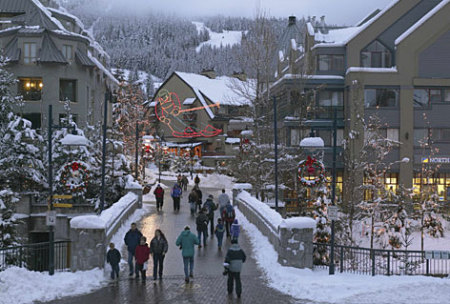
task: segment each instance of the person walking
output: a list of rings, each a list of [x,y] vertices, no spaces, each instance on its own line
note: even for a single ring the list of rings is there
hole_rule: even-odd
[[[241,298],[242,288],[240,273],[241,272],[243,263],[246,261],[246,256],[244,252],[240,247],[237,242],[237,240],[232,240],[231,242],[232,244],[228,251],[225,258],[225,263],[228,264],[228,277],[227,286],[228,294],[231,295],[233,291],[233,285],[235,280],[237,298]]]
[[[196,185],[193,189],[196,191],[197,195],[197,207],[199,211],[201,210],[202,200],[202,192],[199,187],[197,183]]]
[[[162,280],[163,268],[164,259],[166,254],[168,250],[168,244],[167,240],[165,236],[160,229],[156,229],[154,238],[150,241],[150,253],[153,258],[153,280],[157,280],[157,274],[159,273],[159,279]],[[159,272],[158,271],[159,268]]]
[[[234,219],[232,226],[231,224],[230,232],[231,236],[231,240],[236,240],[237,242],[239,237],[240,231],[240,226],[237,219]]]
[[[157,211],[162,210],[163,203],[164,197],[164,190],[159,183],[153,193],[155,195],[157,206]]]
[[[194,189],[192,189],[188,197],[188,199],[190,206],[191,215],[194,215],[197,211],[197,204],[198,198],[197,191]]]
[[[136,279],[139,279],[140,274],[144,283],[146,280],[146,271],[150,253],[150,249],[148,246],[146,237],[142,236],[140,242],[140,243],[136,248],[135,252],[136,262]]]
[[[206,209],[209,223],[210,225],[210,229],[211,237],[214,237],[214,212],[217,208],[217,206],[214,202],[213,199],[213,195],[209,195],[203,206],[204,209]]]
[[[135,251],[136,247],[140,244],[140,240],[142,236],[142,234],[137,228],[136,222],[131,224],[131,229],[127,232],[124,238],[124,241],[127,246],[128,254],[129,276],[133,276],[135,272],[134,262],[133,260],[135,257]]]
[[[219,217],[218,222],[215,228],[215,234],[217,239],[218,245],[218,249],[221,250],[222,246],[223,238],[225,230],[225,228],[224,226],[221,217],[220,219]]]
[[[198,175],[196,175],[195,179],[194,177],[194,182],[196,186],[198,186],[200,182],[200,179]]]
[[[176,246],[178,246],[182,251],[183,262],[184,266],[185,280],[186,283],[189,283],[189,278],[193,278],[194,260],[195,246],[200,244],[198,237],[190,231],[190,227],[187,225],[178,237],[176,241]]]
[[[222,189],[222,193],[220,194],[218,198],[219,206],[220,215],[222,215],[223,211],[225,208],[227,204],[230,200],[229,196],[225,193],[225,189]]]
[[[184,175],[183,174],[182,179],[183,187],[184,191],[187,191],[188,182],[188,178]]]
[[[173,199],[174,211],[179,211],[180,207],[180,201],[182,193],[182,190],[178,183],[174,183],[176,184],[173,186],[171,195]]]
[[[196,219],[196,222],[198,237],[200,243],[199,244],[199,248],[201,248],[201,237],[203,233],[203,245],[206,246],[207,230],[208,220],[209,220],[207,215],[206,212],[207,212],[206,209],[202,208]]]
[[[228,202],[222,213],[222,218],[225,224],[227,237],[230,237],[230,232],[232,223],[234,222],[235,216],[235,211],[233,206],[232,206],[230,201],[228,201]]]
[[[109,245],[110,248],[107,253],[107,261],[111,266],[112,271],[111,272],[111,279],[119,278],[119,264],[121,259],[121,255],[119,251],[115,248],[115,244],[111,242]]]

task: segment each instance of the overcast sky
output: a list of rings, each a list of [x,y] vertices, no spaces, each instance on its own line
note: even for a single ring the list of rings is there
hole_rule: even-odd
[[[242,16],[251,17],[255,15],[255,11],[258,6],[267,11],[271,16],[282,17],[286,17],[289,15],[294,15],[300,18],[303,16],[318,16],[325,15],[329,23],[350,25],[356,23],[375,9],[384,7],[393,0],[111,0],[115,2],[115,9],[125,10],[123,9],[133,10],[137,12],[142,12],[159,10],[169,14],[177,13],[183,15],[196,16],[213,15],[222,14],[220,15]]]

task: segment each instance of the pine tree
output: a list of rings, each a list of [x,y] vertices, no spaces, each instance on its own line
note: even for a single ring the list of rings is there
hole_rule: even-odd
[[[18,239],[17,234],[15,229],[18,223],[18,221],[14,218],[15,206],[19,199],[18,194],[8,189],[4,189],[0,191],[0,248],[3,248],[15,245],[18,243]]]

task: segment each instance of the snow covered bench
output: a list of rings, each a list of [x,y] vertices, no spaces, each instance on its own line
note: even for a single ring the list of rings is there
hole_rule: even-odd
[[[312,242],[313,236],[313,230],[316,224],[313,219],[305,217],[296,217],[285,219],[277,212],[245,191],[241,191],[237,196],[234,202],[246,218],[259,229],[261,233],[265,235],[278,253],[278,262],[284,266],[290,266],[298,268],[313,268],[313,246]]]

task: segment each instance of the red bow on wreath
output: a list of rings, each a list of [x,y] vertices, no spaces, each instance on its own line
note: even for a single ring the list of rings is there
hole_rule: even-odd
[[[314,169],[313,165],[316,161],[316,159],[315,158],[311,158],[309,155],[307,158],[307,160],[305,164],[307,167],[307,169],[308,173],[313,174],[315,171],[315,167]]]
[[[71,167],[73,171],[77,171],[79,169],[80,165],[79,163],[75,162],[73,162],[71,166]]]

